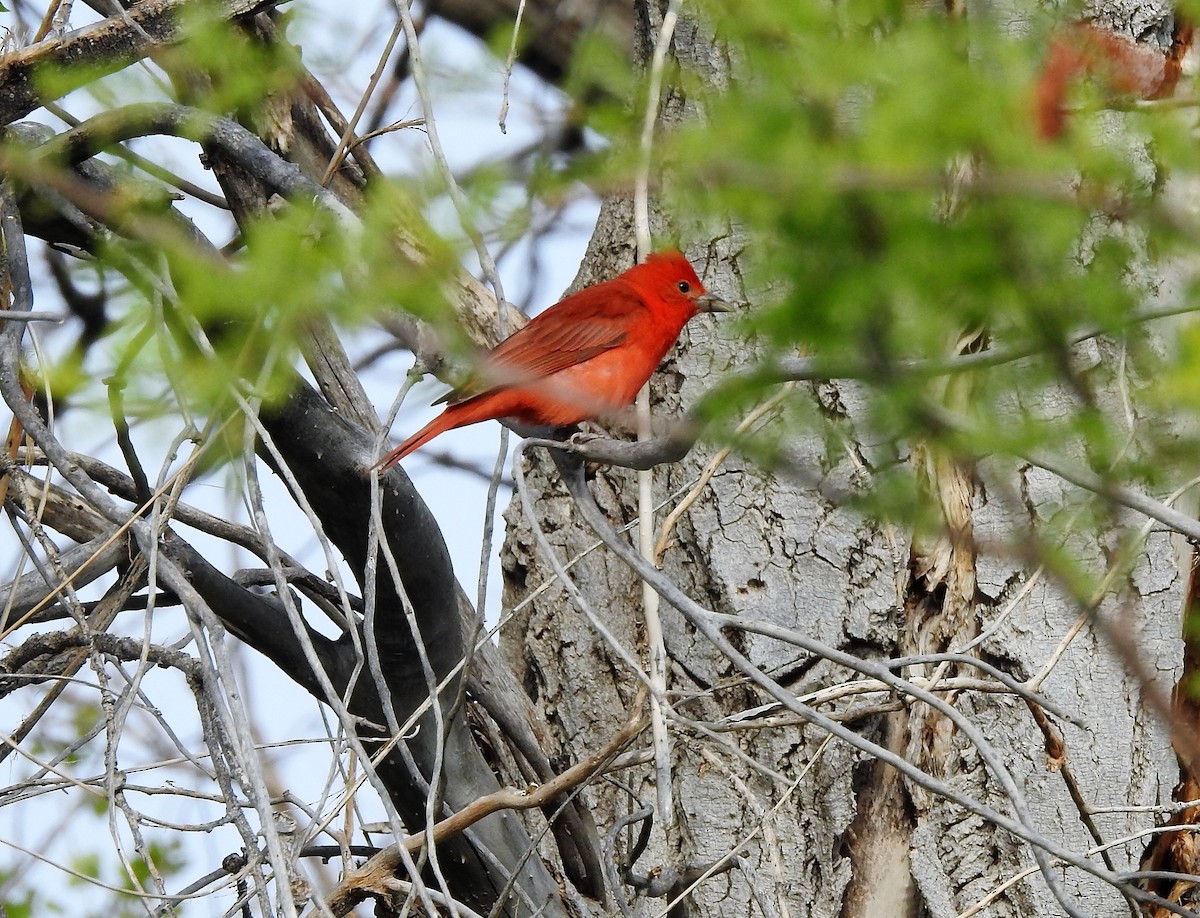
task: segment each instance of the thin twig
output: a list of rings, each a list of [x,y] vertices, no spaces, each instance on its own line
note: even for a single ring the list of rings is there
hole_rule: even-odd
[[[506,60],[504,71],[501,106],[498,118],[498,123],[501,133],[507,133],[507,116],[509,108],[509,93],[511,78],[514,67],[520,30],[527,0],[519,0],[517,11],[515,16],[509,50]]]
[[[354,139],[354,131],[368,103],[376,88],[403,28],[402,21],[398,18],[381,53],[376,67],[369,80],[367,87],[361,95],[357,106],[340,138],[319,184],[327,187],[340,164],[343,156],[353,144],[360,143],[367,138]]]
[[[656,778],[655,782],[659,824],[663,832],[669,832],[675,823],[672,789],[671,747],[661,702],[667,692],[667,653],[659,609],[659,596],[648,582],[641,581],[642,606],[648,657],[648,672],[654,691],[651,698],[651,709]],[[638,263],[645,261],[652,248],[649,220],[649,189],[655,127],[658,122],[665,66],[682,0],[671,0],[658,31],[647,80],[647,98],[639,144],[639,161],[635,179],[633,208]],[[655,558],[653,469],[637,470],[638,547],[643,556],[651,560]],[[635,403],[637,438],[641,443],[652,438],[649,381],[638,392]]]
[[[17,312],[5,309],[0,309],[0,322],[21,322],[25,323],[42,322],[50,322],[59,325],[69,317],[62,313],[43,311],[31,311]]]

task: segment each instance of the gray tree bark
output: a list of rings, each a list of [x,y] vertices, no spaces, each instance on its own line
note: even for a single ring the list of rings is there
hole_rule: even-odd
[[[828,421],[828,432],[790,434],[780,466],[769,472],[735,453],[725,461],[677,526],[662,572],[706,609],[785,627],[868,660],[961,650],[1023,682],[1050,668],[1040,690],[1079,722],[1060,724],[1065,759],[1018,696],[963,690],[944,696],[975,725],[1011,774],[1037,831],[1061,848],[1083,855],[1095,845],[1068,790],[1068,773],[1091,808],[1166,805],[1179,774],[1166,731],[1147,703],[1147,688],[1128,664],[1134,658],[1166,697],[1181,669],[1180,615],[1188,586],[1169,532],[1152,531],[1127,575],[1118,572],[1088,618],[1080,599],[1039,568],[1036,539],[1064,539],[1067,551],[1102,579],[1118,541],[1145,523],[1133,513],[1114,513],[1097,523],[1083,514],[1080,491],[1032,462],[996,457],[968,467],[917,442],[900,455],[875,441],[863,422],[863,394],[856,385],[832,381],[798,387],[784,411],[815,413]],[[632,873],[683,871],[743,852],[739,865],[699,884],[688,896],[696,915],[956,916],[988,898],[987,915],[1023,916],[1063,914],[1024,840],[815,727],[799,725],[746,683],[731,661],[664,603],[670,696],[679,717],[670,722],[674,826],[657,825]],[[555,577],[517,500],[510,506],[504,555],[505,606],[522,610],[502,633],[501,650],[554,728],[561,749],[577,758],[623,724],[639,681],[559,586],[535,592]],[[646,662],[639,579],[581,522],[545,452],[528,451],[526,476],[541,526],[584,598],[627,652]],[[856,731],[970,797],[1011,815],[1014,803],[964,732],[924,703],[875,694],[825,705]],[[749,365],[748,344],[718,324],[693,321],[653,383],[656,417],[678,416],[725,373]],[[866,518],[838,498],[870,483],[876,468],[897,461],[912,467],[952,536],[927,537]],[[854,680],[855,674],[787,644],[742,632],[727,632],[740,651],[797,695]],[[740,288],[736,230],[681,224],[662,235],[682,238],[707,287],[752,307],[757,292]],[[649,739],[614,784],[587,788],[603,833],[656,799]],[[633,231],[626,201],[605,206],[577,286],[617,273],[631,264]],[[1130,906],[1110,884],[1076,869],[1058,869],[1063,895],[1082,915],[1127,916]],[[636,521],[634,472],[602,467],[589,487],[615,527]],[[682,461],[655,470],[655,496],[671,508],[718,448],[703,444]],[[726,76],[708,38],[691,27],[676,34],[676,52],[718,85]],[[1153,814],[1135,811],[1094,814],[1098,834],[1109,843],[1153,825]],[[1082,373],[1118,364],[1118,346],[1099,341],[1076,350]],[[910,665],[907,677],[973,678],[984,675],[970,664]],[[1072,411],[1070,398],[1029,392],[1022,407],[1053,419]],[[1111,849],[1116,871],[1137,870],[1144,836]],[[1099,388],[1114,419],[1122,416],[1115,374]],[[632,903],[635,915],[660,915],[666,900],[642,896]],[[973,397],[960,379],[939,394],[949,403]],[[615,840],[618,861],[630,849],[636,826]],[[1029,539],[1029,555],[1015,558],[1010,548]],[[970,345],[967,339],[948,341],[948,354]]]

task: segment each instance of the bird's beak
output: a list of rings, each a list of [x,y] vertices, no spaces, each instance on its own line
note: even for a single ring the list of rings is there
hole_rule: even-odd
[[[730,313],[735,311],[734,306],[721,298],[713,294],[705,294],[695,300],[695,306],[699,312],[718,313]]]

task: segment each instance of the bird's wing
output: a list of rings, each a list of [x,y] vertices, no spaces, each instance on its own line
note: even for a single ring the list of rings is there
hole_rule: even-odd
[[[512,385],[530,384],[585,361],[626,341],[636,320],[645,314],[644,302],[636,293],[615,281],[588,288],[565,299],[537,316],[486,355],[478,377],[467,382],[446,399],[454,404]]]

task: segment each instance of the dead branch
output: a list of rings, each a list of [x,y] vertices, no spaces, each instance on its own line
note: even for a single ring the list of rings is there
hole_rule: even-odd
[[[643,712],[647,691],[641,688],[633,704],[631,717],[604,747],[548,782],[523,789],[505,788],[477,799],[452,815],[438,822],[432,829],[433,844],[437,845],[463,832],[487,816],[506,810],[517,811],[540,807],[557,797],[581,786],[603,771],[607,764],[647,726],[649,719]],[[390,884],[403,864],[398,845],[391,845],[372,857],[360,868],[347,875],[326,901],[330,911],[340,918],[369,896],[390,896]],[[406,839],[403,847],[411,854],[416,854],[427,844],[427,832],[419,832]]]

